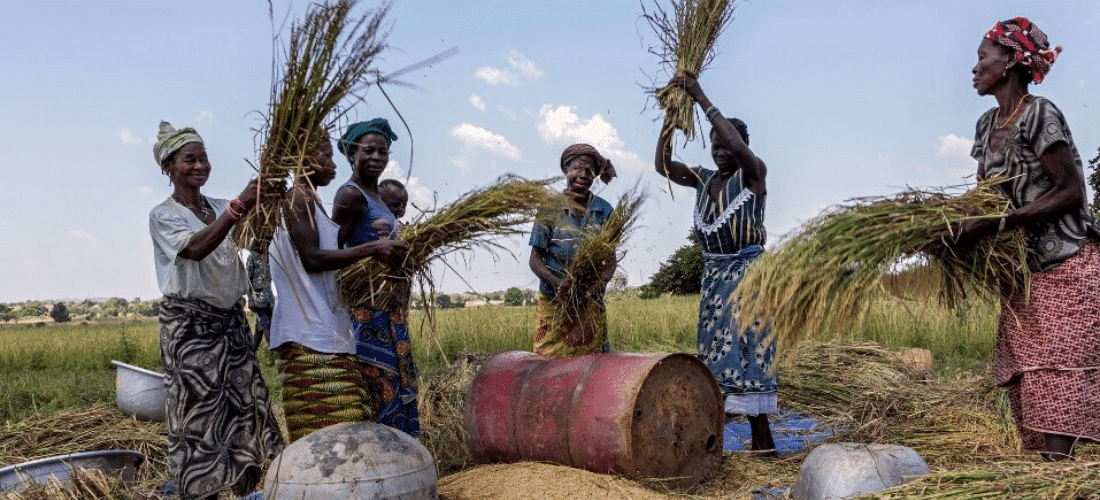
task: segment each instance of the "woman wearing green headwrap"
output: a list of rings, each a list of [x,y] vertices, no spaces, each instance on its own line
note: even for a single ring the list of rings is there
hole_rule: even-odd
[[[159,312],[161,357],[166,375],[166,423],[169,444],[168,466],[181,498],[186,500],[215,498],[221,491],[231,488],[238,494],[248,493],[258,484],[265,461],[275,456],[283,446],[282,434],[271,410],[267,388],[261,376],[244,313],[242,297],[248,290],[248,280],[236,246],[227,236],[233,226],[255,205],[260,185],[267,189],[273,185],[252,180],[232,202],[208,197],[199,192],[210,176],[211,166],[202,139],[193,128],[176,129],[162,121],[153,156],[173,187],[173,194],[150,211],[150,231],[153,242],[157,279],[164,298]]]
[[[373,420],[417,437],[420,430],[417,404],[418,376],[405,319],[406,307],[376,306],[351,310],[357,356],[372,367],[366,376]],[[352,247],[379,241],[391,242],[401,253],[408,249],[402,243],[393,241],[396,236],[397,219],[380,197],[378,190],[378,180],[389,161],[389,149],[396,136],[385,119],[375,119],[350,125],[338,144],[339,150],[346,156],[353,170],[352,178],[338,190],[334,202],[332,219],[340,226],[338,237],[341,247]]]

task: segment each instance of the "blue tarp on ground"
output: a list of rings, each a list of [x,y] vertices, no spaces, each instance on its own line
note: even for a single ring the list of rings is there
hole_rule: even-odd
[[[826,428],[821,423],[814,419],[789,410],[781,410],[780,412],[769,416],[774,442],[780,455],[792,454],[803,450],[813,443],[821,442],[830,437],[834,434],[834,430]],[[727,421],[724,431],[724,450],[728,451],[749,449],[751,445],[751,430],[748,422],[737,418]]]

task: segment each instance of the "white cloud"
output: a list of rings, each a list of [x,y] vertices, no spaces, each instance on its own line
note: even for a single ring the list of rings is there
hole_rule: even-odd
[[[491,85],[503,85],[516,86],[520,85],[522,79],[535,80],[542,78],[546,73],[531,60],[517,50],[512,49],[506,59],[511,69],[482,66],[475,71],[475,77],[480,79]]]
[[[545,73],[531,60],[517,50],[513,48],[507,58],[508,63],[526,77],[533,80],[540,79]]]
[[[475,71],[475,77],[483,80],[491,85],[506,85],[515,86],[519,84],[517,76],[509,71],[487,66],[483,66]]]
[[[546,142],[563,144],[586,143],[595,147],[618,168],[625,167],[640,171],[646,169],[647,165],[638,154],[627,150],[617,130],[598,113],[587,119],[583,119],[574,112],[572,107],[560,105],[556,108],[550,105],[543,105],[539,112],[540,120],[537,127],[541,136]]]
[[[954,134],[950,134],[940,137],[939,144],[937,148],[937,154],[942,157],[946,157],[955,159],[962,158],[969,159],[971,149],[973,145],[973,140],[958,136]]]
[[[454,127],[449,134],[463,142],[465,146],[479,149],[483,149],[510,159],[518,161],[522,159],[522,154],[519,149],[502,136],[480,127],[466,123]]]
[[[142,186],[137,188],[137,191],[141,194],[146,196],[150,196],[156,194],[156,190],[154,188],[147,186]]]
[[[196,117],[196,121],[199,123],[211,123],[215,121],[215,118],[213,112],[206,110],[201,110]]]
[[[476,93],[472,93],[469,99],[471,105],[480,111],[486,111],[486,104],[484,100]]]
[[[134,135],[128,128],[123,128],[119,133],[119,137],[121,141],[124,145],[131,146],[140,146],[145,144],[144,140]]]
[[[69,230],[67,234],[68,239],[81,244],[96,244],[101,241],[91,233],[84,230],[77,229],[75,230]]]

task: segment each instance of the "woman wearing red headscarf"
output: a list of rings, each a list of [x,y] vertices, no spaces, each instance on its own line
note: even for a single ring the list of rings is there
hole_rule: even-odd
[[[1062,48],[1051,49],[1045,34],[1026,18],[1019,17],[996,24],[980,43],[973,81],[978,94],[995,96],[998,105],[982,115],[978,121],[972,155],[978,162],[978,178],[1006,178],[999,188],[1011,199],[1013,210],[1002,218],[976,218],[965,223],[958,234],[957,248],[969,251],[980,238],[1020,227],[1028,238],[1032,273],[1030,291],[1003,295],[994,362],[996,383],[1005,388],[1025,449],[1043,451],[1043,457],[1053,460],[1071,457],[1076,440],[1100,440],[1100,300],[1095,293],[1100,287],[1100,233],[1087,208],[1083,166],[1062,112],[1047,99],[1029,94],[1029,84],[1042,82]]]
[[[551,326],[553,311],[552,300],[575,284],[567,275],[566,271],[573,260],[580,241],[586,231],[598,231],[611,215],[613,208],[609,202],[591,192],[591,188],[597,177],[607,184],[616,174],[612,163],[600,154],[596,148],[587,144],[574,144],[563,151],[559,162],[567,184],[562,193],[570,204],[559,213],[540,212],[533,227],[529,243],[532,248],[529,264],[532,271],[541,280],[536,313],[538,323],[534,341],[535,352],[549,357],[566,357],[609,351],[606,320],[603,311],[593,325],[578,325],[565,331],[556,331]],[[603,309],[604,286],[611,278],[615,268],[611,266],[595,289],[589,290],[589,294]]]

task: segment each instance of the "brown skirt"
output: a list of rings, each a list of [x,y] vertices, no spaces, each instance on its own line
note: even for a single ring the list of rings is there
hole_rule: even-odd
[[[1030,297],[1021,293],[1003,297],[994,362],[996,383],[1006,388],[1009,401],[1025,450],[1045,449],[1044,434],[1056,434],[1100,442],[1100,295],[1100,253],[1095,242],[1090,242],[1076,255],[1050,270],[1032,275]]]

